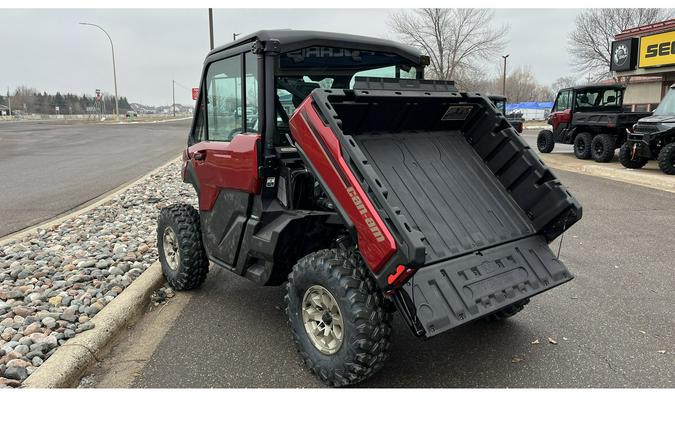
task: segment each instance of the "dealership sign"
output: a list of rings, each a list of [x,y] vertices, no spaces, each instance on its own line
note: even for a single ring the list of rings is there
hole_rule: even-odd
[[[671,31],[664,33],[642,37],[640,41],[639,63],[639,67],[654,67],[670,65],[675,65],[675,31]]]
[[[638,38],[630,38],[612,42],[611,49],[611,57],[610,70],[615,71],[626,71],[635,69],[637,62],[638,42]]]

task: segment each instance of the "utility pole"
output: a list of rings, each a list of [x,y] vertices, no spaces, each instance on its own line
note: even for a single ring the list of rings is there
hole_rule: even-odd
[[[209,20],[209,26],[210,46],[210,50],[214,50],[214,44],[213,25],[213,17],[212,8],[208,8]]]
[[[11,99],[9,87],[7,89],[7,99],[8,103],[9,115],[11,118],[12,114],[11,103]]]
[[[177,116],[176,115],[176,111],[175,94],[175,80],[172,80],[172,91],[173,109],[173,117]]]
[[[116,120],[120,121],[119,120],[118,96],[116,76],[116,70],[115,59],[114,48],[112,40],[109,34],[101,27],[95,24],[82,22],[79,24],[84,25],[93,26],[103,31],[108,38],[111,46],[112,55],[113,73],[114,78],[115,100],[115,110]]]
[[[504,59],[503,72],[503,84],[502,95],[505,96],[506,96],[506,71],[507,59],[510,55],[508,53],[507,55],[503,55],[502,58]]]

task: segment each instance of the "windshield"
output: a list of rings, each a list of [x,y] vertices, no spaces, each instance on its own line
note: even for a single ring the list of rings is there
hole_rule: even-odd
[[[653,111],[653,115],[658,116],[664,116],[675,115],[675,88],[671,88],[666,95],[661,101],[658,107]]]
[[[422,75],[421,69],[417,67],[412,62],[394,54],[361,50],[327,47],[312,47],[293,51],[281,55],[276,75],[277,96],[281,107],[278,120],[285,121],[308,95],[316,88],[353,89],[355,77],[380,77],[410,79],[419,79]]]

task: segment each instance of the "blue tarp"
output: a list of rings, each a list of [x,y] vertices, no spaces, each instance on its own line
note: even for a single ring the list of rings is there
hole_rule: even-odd
[[[507,103],[506,110],[509,111],[516,109],[532,109],[547,110],[551,110],[552,106],[553,106],[553,102],[523,102],[521,103]]]

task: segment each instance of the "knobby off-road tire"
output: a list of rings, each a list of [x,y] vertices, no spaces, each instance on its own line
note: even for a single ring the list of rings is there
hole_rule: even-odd
[[[644,167],[648,161],[648,159],[643,157],[637,157],[632,160],[632,152],[629,143],[623,143],[619,151],[619,160],[622,165],[627,168],[634,169],[638,169]]]
[[[540,153],[551,153],[553,150],[555,145],[554,138],[552,131],[548,130],[543,130],[538,133],[537,139],[537,147]]]
[[[586,132],[581,133],[577,134],[574,140],[574,152],[575,156],[579,159],[587,159],[591,158],[591,154],[592,152],[591,148],[592,138],[591,134]]]
[[[169,285],[175,290],[187,290],[199,287],[205,280],[210,265],[202,242],[200,226],[200,220],[198,211],[188,204],[174,204],[161,210],[158,221],[157,238],[159,257],[163,273]]]
[[[658,164],[660,169],[666,174],[675,175],[675,141],[663,147],[660,152],[658,156]]]
[[[343,386],[361,382],[380,370],[389,354],[392,316],[384,307],[383,297],[375,285],[358,253],[334,249],[327,249],[310,254],[299,260],[290,274],[285,298],[287,317],[295,345],[307,368],[324,383],[331,386]],[[309,332],[318,322],[310,320],[306,322],[303,318],[303,309],[307,309],[305,300],[308,294],[322,288],[327,290],[339,309],[339,316],[343,325],[342,330],[341,344],[333,350],[321,351],[314,344]],[[328,318],[338,317],[333,311]],[[309,311],[306,318],[310,318]]]
[[[591,145],[592,154],[592,158],[597,162],[604,163],[609,162],[613,159],[616,143],[616,139],[612,136],[608,134],[597,134],[593,139]]]
[[[504,320],[513,316],[524,309],[524,306],[529,303],[529,298],[514,303],[498,311],[488,315],[483,318],[485,322],[495,322]]]

